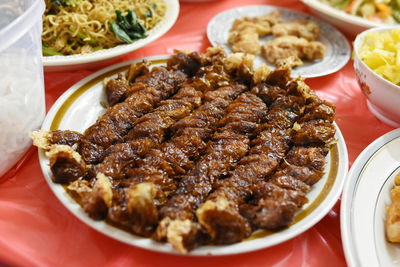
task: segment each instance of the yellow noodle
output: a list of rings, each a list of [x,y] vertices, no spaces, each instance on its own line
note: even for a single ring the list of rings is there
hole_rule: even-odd
[[[124,16],[128,10],[133,10],[136,14],[140,23],[148,30],[150,30],[163,19],[166,11],[166,6],[163,0],[79,0],[79,5],[76,7],[61,7],[50,4],[50,0],[45,0],[46,4],[46,9],[43,18],[43,26],[42,41],[44,45],[62,54],[67,55],[93,52],[98,49],[104,49],[111,48],[124,43],[124,41],[118,38],[112,31],[109,25],[111,22],[116,20],[115,10],[121,10]],[[83,40],[79,39],[78,34],[88,37]],[[145,16],[149,11],[153,13],[151,17]],[[155,10],[151,7],[155,5]]]

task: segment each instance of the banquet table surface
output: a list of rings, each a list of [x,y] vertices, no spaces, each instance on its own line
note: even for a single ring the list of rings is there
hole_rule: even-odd
[[[83,223],[68,211],[55,196],[47,184],[40,168],[37,148],[31,147],[21,160],[7,173],[0,180],[0,262],[7,266],[120,266],[252,266],[346,266],[340,232],[340,199],[326,216],[312,228],[294,238],[275,246],[251,252],[222,256],[198,256],[166,254],[147,250],[122,243],[100,233]],[[347,146],[349,158],[349,168],[360,153],[375,139],[394,129],[379,120],[368,110],[364,96],[357,83],[351,59],[343,68],[335,73],[321,77],[306,79],[306,83],[322,98],[336,104],[336,122],[342,133]],[[244,5],[273,5],[311,14],[307,7],[298,0],[250,0],[246,1],[236,0],[220,0],[199,2],[180,2],[180,13],[175,25],[162,37],[149,45],[116,59],[114,63],[150,56],[171,54],[176,50],[190,50],[204,52],[210,45],[206,33],[207,24],[218,13],[231,8]],[[98,69],[86,69],[64,72],[44,72],[45,84],[46,110],[50,109],[54,102],[71,86]],[[354,37],[347,36],[348,42],[352,43]]]

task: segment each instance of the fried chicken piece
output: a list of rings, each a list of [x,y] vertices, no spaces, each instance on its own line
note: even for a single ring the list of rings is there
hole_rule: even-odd
[[[291,35],[291,36],[295,36],[303,38],[309,41],[315,41],[317,40],[320,33],[320,29],[317,23],[313,21],[307,20],[295,20],[290,22],[284,23],[279,23],[273,26],[272,29],[272,34],[277,37]]]
[[[271,63],[279,67],[288,67],[290,68],[303,65],[303,61],[301,60],[313,61],[317,59],[321,59],[324,57],[326,49],[325,45],[320,42],[316,41],[312,41],[310,42],[303,38],[294,36],[282,36],[268,41],[262,47],[261,52],[263,57]]]
[[[259,53],[260,49],[259,37],[264,36],[271,33],[271,27],[280,21],[280,15],[279,11],[275,11],[268,14],[261,16],[251,18],[247,17],[236,19],[232,25],[228,38],[227,43],[231,45],[233,52],[241,52],[256,55]]]
[[[246,28],[241,31],[232,31],[229,35],[228,40],[228,44],[232,45],[232,51],[236,53],[241,52],[256,55],[258,54],[260,50],[259,35],[256,28],[254,27],[249,27],[247,28]]]
[[[400,242],[400,185],[400,173],[398,173],[395,178],[395,186],[391,189],[390,193],[392,202],[387,208],[386,227],[386,234],[388,241],[393,242]]]

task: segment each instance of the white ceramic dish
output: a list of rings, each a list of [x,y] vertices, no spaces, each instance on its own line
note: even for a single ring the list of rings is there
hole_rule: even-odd
[[[337,128],[336,137],[338,142],[327,155],[326,174],[313,188],[308,194],[309,202],[296,216],[296,223],[283,230],[268,234],[262,231],[256,233],[247,241],[227,246],[206,246],[195,249],[189,255],[218,255],[239,253],[269,247],[285,241],[302,233],[314,225],[328,213],[339,198],[348,168],[348,162],[347,149],[339,128]],[[132,61],[117,64],[95,73],[79,82],[66,91],[55,103],[48,113],[41,129],[68,129],[82,132],[96,120],[105,110],[101,103],[106,101],[103,85],[103,79],[109,77],[115,77],[117,73],[124,72]],[[147,238],[139,237],[114,227],[102,221],[95,221],[89,217],[77,203],[69,196],[61,185],[53,183],[51,179],[51,172],[48,165],[48,161],[43,152],[39,151],[40,164],[45,178],[55,195],[72,214],[91,227],[106,235],[128,244],[156,251],[171,253],[177,253],[169,244],[159,243]],[[167,56],[147,58],[155,65],[166,63]]]
[[[352,36],[354,36],[363,31],[370,28],[382,26],[387,24],[377,23],[357,16],[351,15],[343,11],[334,8],[317,0],[300,0],[310,8],[312,12],[324,20],[335,26],[344,32]]]
[[[356,37],[354,44],[354,67],[357,79],[361,89],[366,97],[369,110],[380,120],[394,127],[400,127],[400,86],[396,85],[385,79],[376,73],[363,62],[359,57],[359,51],[368,33],[374,31],[380,33],[391,30],[395,28],[399,29],[400,26],[387,26],[385,27],[373,28],[363,32]]]
[[[295,77],[300,75],[306,78],[322,76],[336,72],[346,64],[350,58],[351,51],[349,43],[341,33],[333,27],[319,20],[308,15],[293,10],[265,5],[258,6],[245,6],[232,9],[223,12],[217,15],[208,23],[207,30],[207,35],[210,42],[214,46],[219,45],[223,46],[226,51],[232,51],[227,42],[229,31],[234,20],[245,16],[250,17],[263,15],[276,10],[280,10],[282,22],[291,21],[297,19],[313,20],[319,25],[321,32],[319,39],[326,47],[326,52],[325,56],[322,60],[313,62],[305,62],[303,66],[297,67],[292,70],[292,76]],[[271,69],[275,68],[272,64],[268,64],[266,60],[262,58],[259,54],[255,59],[255,67],[266,63]],[[267,36],[260,39],[261,45],[273,36]]]
[[[400,262],[400,244],[393,244],[386,241],[384,228],[386,213],[386,206],[391,203],[390,192],[394,184],[394,177],[400,170],[400,129],[396,129],[378,138],[365,149],[357,158],[349,172],[344,188],[341,201],[341,229],[342,241],[347,262],[350,267],[361,266],[379,266],[386,267],[399,266]]]
[[[123,44],[109,49],[105,49],[94,52],[93,53],[63,56],[43,56],[43,63],[45,71],[67,71],[85,68],[93,68],[97,66],[104,66],[113,61],[117,57],[138,49],[156,40],[166,33],[174,24],[178,17],[180,8],[178,0],[163,0],[166,4],[166,13],[164,18],[154,28],[149,31],[147,37],[136,41],[131,44]]]

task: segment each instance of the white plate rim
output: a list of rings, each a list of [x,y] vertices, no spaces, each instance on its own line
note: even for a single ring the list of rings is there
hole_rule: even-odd
[[[187,255],[200,256],[225,255],[242,253],[265,248],[284,242],[306,231],[320,221],[332,208],[336,203],[340,196],[348,169],[348,159],[347,148],[341,132],[335,122],[336,131],[338,162],[337,173],[334,182],[326,196],[312,212],[303,219],[286,229],[275,233],[279,237],[265,241],[267,237],[260,238],[225,246],[204,246],[196,249]],[[75,201],[69,196],[61,185],[53,183],[51,179],[51,174],[48,164],[48,160],[45,156],[43,151],[39,149],[39,160],[43,175],[47,183],[58,200],[76,217],[90,227],[112,238],[127,244],[154,251],[181,255],[172,248],[170,244],[159,243],[147,238],[139,237],[114,227],[102,221],[95,221],[89,217]],[[103,74],[120,68],[143,59],[143,58],[119,63],[98,71],[76,83],[72,86],[59,97],[48,112],[42,126],[42,129],[49,130],[56,114],[65,101],[80,87]],[[147,57],[148,60],[159,60],[168,59],[168,55]],[[321,184],[322,187],[327,184]],[[321,192],[317,192],[318,196]]]
[[[176,21],[178,17],[180,8],[179,1],[177,0],[163,0],[166,5],[166,13],[163,19],[152,29],[148,31],[148,35],[146,38],[140,39],[136,41],[131,44],[122,44],[112,48],[96,51],[92,53],[85,54],[81,54],[62,56],[43,56],[42,59],[44,67],[66,66],[83,64],[96,62],[105,60],[110,59],[114,57],[120,56],[138,49],[156,40],[162,36],[169,31]]]
[[[352,15],[340,10],[334,8],[317,0],[301,0],[303,3],[310,7],[314,8],[318,11],[324,14],[331,15],[329,16],[334,16],[339,19],[347,23],[367,28],[378,27],[386,25],[392,25],[390,24],[373,22],[358,16]]]
[[[359,251],[357,250],[352,229],[352,219],[354,194],[361,177],[361,175],[367,164],[373,161],[373,157],[387,146],[390,142],[394,141],[400,137],[400,128],[391,131],[377,138],[362,151],[353,164],[348,173],[344,186],[341,201],[340,218],[340,223],[342,243],[347,264],[352,267],[355,266],[361,266],[359,258]],[[379,262],[379,259],[373,256],[375,260]],[[385,177],[384,181],[386,182],[389,177]]]
[[[212,31],[215,24],[219,17],[223,16],[226,14],[233,13],[237,10],[246,9],[250,10],[254,10],[267,9],[270,11],[275,10],[280,10],[294,15],[303,17],[309,19],[311,19],[316,22],[320,25],[321,29],[325,28],[329,29],[330,32],[334,33],[337,38],[335,40],[337,44],[338,40],[343,48],[341,55],[342,60],[333,67],[327,70],[321,67],[321,71],[317,73],[306,73],[302,72],[302,65],[292,70],[292,75],[299,75],[305,78],[313,78],[328,75],[336,72],[342,68],[347,64],[350,59],[351,55],[351,48],[349,43],[345,36],[339,31],[334,27],[327,23],[309,14],[304,13],[299,11],[287,8],[270,5],[246,5],[244,6],[240,6],[225,10],[217,14],[208,22],[207,29],[207,37],[210,43],[214,46],[219,44],[213,36]],[[229,47],[224,40],[223,46]],[[316,63],[310,63],[310,65],[320,63],[318,62]],[[325,56],[324,59],[320,62],[324,62]],[[225,29],[229,31],[229,28]],[[258,54],[257,57],[261,57]],[[270,63],[268,67],[271,67]],[[303,66],[303,70],[305,69]]]

